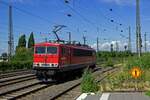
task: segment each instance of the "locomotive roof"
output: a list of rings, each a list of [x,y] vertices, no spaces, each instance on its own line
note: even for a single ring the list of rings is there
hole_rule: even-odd
[[[41,42],[43,43],[36,43],[35,46],[51,46],[49,45],[54,46],[61,46],[59,45],[64,46],[75,48],[85,49],[94,50],[94,49],[86,45],[87,46],[83,45],[78,46],[80,45],[69,44],[65,44],[57,43],[45,42]]]
[[[57,46],[61,44],[57,43],[53,43],[47,42],[43,42],[41,43],[36,43],[35,46],[40,46],[44,45],[45,46],[52,45],[56,45]]]

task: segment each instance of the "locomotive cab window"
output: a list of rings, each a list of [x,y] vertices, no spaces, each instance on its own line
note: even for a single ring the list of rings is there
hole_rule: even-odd
[[[47,54],[57,54],[57,47],[47,47]]]
[[[38,54],[45,54],[46,50],[46,47],[36,47],[35,49],[35,53]]]
[[[57,47],[46,47],[42,46],[40,47],[36,47],[35,49],[35,53],[38,54],[57,54]]]

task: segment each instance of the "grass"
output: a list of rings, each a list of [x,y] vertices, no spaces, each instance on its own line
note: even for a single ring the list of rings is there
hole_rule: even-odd
[[[144,77],[145,76],[142,76],[138,79],[134,79],[130,74],[129,72],[125,71],[121,72],[119,72],[115,74],[114,75],[107,78],[102,82],[100,84],[101,88],[104,88],[100,90],[103,91],[116,91],[121,90],[119,91],[123,90],[125,91],[128,90],[136,90],[134,89],[139,90],[150,90],[150,83],[149,79]],[[147,74],[145,75],[150,74],[150,71],[146,71]]]
[[[98,85],[95,79],[92,75],[91,71],[87,70],[86,69],[82,77],[81,88],[81,89],[83,93],[96,92],[98,91]]]
[[[150,96],[150,91],[147,91],[145,94],[145,95]]]
[[[99,84],[100,88],[100,91],[124,91],[129,90],[127,91],[134,90],[144,90],[149,91],[145,94],[150,96],[150,63],[149,59],[150,57],[150,53],[145,53],[147,54],[142,54],[142,56],[140,58],[137,56],[136,55],[128,57],[120,58],[115,58],[115,59],[110,57],[104,61],[103,65],[108,66],[115,65],[119,63],[121,63],[121,70],[113,75],[108,77]],[[140,77],[136,79],[134,79],[131,75],[131,69],[134,67],[139,67],[142,71],[142,73]]]

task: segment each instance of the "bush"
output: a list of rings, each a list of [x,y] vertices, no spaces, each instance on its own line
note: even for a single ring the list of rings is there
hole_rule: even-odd
[[[149,55],[148,53],[143,55],[139,58],[140,57],[130,57],[127,62],[126,67],[127,69],[131,69],[133,67],[140,67],[142,69],[150,69],[150,63],[149,59],[150,57],[150,53]]]
[[[86,93],[93,92],[97,92],[98,90],[98,85],[94,78],[92,76],[91,72],[88,70],[86,70],[83,75],[83,78],[81,84],[81,88],[82,92]]]
[[[22,69],[32,69],[32,62],[4,62],[0,63],[0,71],[4,71],[2,72],[7,71],[15,70]]]
[[[113,67],[114,65],[114,64],[111,58],[108,58],[107,63],[106,61],[106,66],[108,66],[111,67],[109,66]]]
[[[125,57],[132,56],[134,55],[130,52],[128,51],[121,51],[117,52],[115,51],[111,52],[107,51],[100,51],[98,52],[97,53],[97,57],[102,58],[115,57]]]
[[[31,49],[29,49],[22,47],[18,47],[16,50],[16,51],[15,55],[11,58],[11,62],[25,62],[23,61],[28,62],[32,61],[33,57],[33,53]]]
[[[147,91],[145,94],[145,95],[150,96],[150,91]]]
[[[97,64],[105,64],[107,66],[113,66],[115,64],[123,63],[124,59],[126,59],[126,58],[134,55],[134,54],[128,51],[121,51],[117,52],[115,51],[111,52],[107,51],[100,51],[98,52],[97,53]]]
[[[28,49],[24,47],[17,47],[16,50],[16,52],[14,56],[12,57],[10,62],[1,62],[0,65],[0,71],[8,71],[12,70],[25,69],[31,69],[32,68],[33,56],[33,51],[30,49]]]

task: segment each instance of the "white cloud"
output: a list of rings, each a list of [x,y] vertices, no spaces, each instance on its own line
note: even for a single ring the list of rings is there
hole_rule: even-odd
[[[114,3],[118,5],[135,5],[135,0],[99,0],[107,3]]]
[[[110,51],[110,45],[113,44],[113,49],[116,50],[116,42],[117,42],[119,47],[119,51],[124,51],[124,47],[125,45],[128,46],[128,43],[127,42],[119,41],[109,41],[111,42],[107,42],[99,43],[99,50],[102,51]],[[132,43],[132,52],[135,52],[136,51],[136,47],[134,43]],[[147,50],[150,51],[150,41],[146,41],[147,46]],[[90,46],[96,50],[97,50],[97,44],[95,43]],[[142,42],[143,47],[142,48],[142,52],[144,52],[144,42]],[[127,49],[128,49],[128,48],[127,47]]]
[[[150,41],[146,41],[146,43],[149,47],[150,45]]]
[[[124,46],[127,45],[128,45],[128,43],[119,41],[113,41],[109,42],[99,43],[99,50],[102,51],[110,51],[110,45],[113,44],[113,49],[116,50],[116,42],[117,42],[119,47],[119,51],[123,51],[124,50]],[[96,50],[97,48],[97,44],[95,43],[92,45],[90,46]]]

